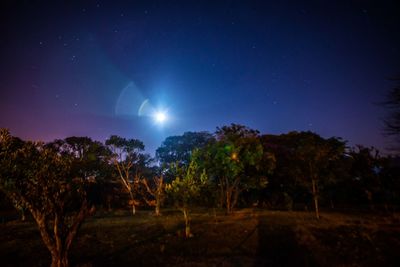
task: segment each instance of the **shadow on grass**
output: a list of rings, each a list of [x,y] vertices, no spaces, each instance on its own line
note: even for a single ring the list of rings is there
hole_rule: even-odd
[[[135,232],[134,237],[129,242],[123,241],[119,244],[115,244],[114,248],[107,252],[102,254],[99,258],[91,259],[93,266],[132,266],[133,263],[136,266],[162,266],[165,255],[159,251],[160,246],[167,238],[167,236],[171,235],[171,232],[175,232],[182,228],[182,225],[177,225],[167,230],[161,222],[145,228],[142,226],[136,226],[143,229],[142,232]],[[119,238],[123,238],[130,239],[129,235],[124,237],[119,236]]]
[[[271,225],[267,217],[260,217],[258,223],[258,250],[256,256],[256,261],[254,266],[318,266],[312,256],[311,252],[297,242],[296,238],[296,234],[290,226],[286,225]]]

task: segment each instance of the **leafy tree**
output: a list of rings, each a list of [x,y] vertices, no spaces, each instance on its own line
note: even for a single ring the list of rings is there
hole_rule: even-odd
[[[277,167],[274,173],[274,177],[270,179],[270,187],[277,191],[282,190],[284,194],[293,196],[300,194],[311,193],[314,204],[316,216],[319,219],[319,200],[322,186],[333,182],[336,178],[334,175],[335,171],[334,168],[338,162],[343,157],[345,150],[345,143],[339,139],[335,138],[325,139],[314,133],[310,132],[291,132],[278,136],[263,136],[263,145],[273,151],[276,156],[277,162]]]
[[[73,171],[77,173],[86,180],[90,180],[94,182],[92,188],[93,193],[91,201],[97,204],[107,205],[110,198],[110,192],[106,192],[114,185],[110,182],[113,171],[112,165],[109,164],[109,159],[111,155],[110,151],[105,145],[98,141],[94,141],[88,137],[79,137],[71,136],[73,137],[68,137],[62,140],[58,139],[47,144],[46,147],[52,149],[56,152],[64,156],[64,155],[70,157],[72,161]]]
[[[0,133],[0,188],[11,200],[19,203],[31,213],[38,226],[42,239],[52,256],[51,266],[69,266],[68,253],[71,245],[82,223],[87,216],[95,211],[89,200],[90,183],[76,172],[71,157],[56,152],[40,143],[28,142],[21,143],[6,130],[2,129]]]
[[[140,176],[140,168],[137,166],[144,164],[149,157],[142,153],[144,150],[144,144],[140,140],[134,139],[127,139],[114,135],[112,135],[105,143],[112,153],[111,160],[114,165],[116,169],[121,182],[124,187],[128,192],[130,197],[130,204],[132,207],[132,214],[134,215],[136,212],[136,208],[135,206],[140,202],[135,198],[139,190]],[[135,170],[135,173],[131,173]]]
[[[2,144],[3,153],[2,156],[6,156],[5,151],[14,151],[21,148],[25,145],[25,142],[21,139],[17,137],[14,137],[9,134],[8,130],[0,128],[0,142],[4,142]],[[20,217],[22,221],[26,221],[26,209],[22,202],[18,199],[12,197],[12,192],[9,192],[5,190],[2,192],[6,195],[5,196],[16,210],[20,213]],[[3,175],[4,174],[6,170],[4,167],[3,171]],[[3,166],[1,165],[0,165],[1,168]]]
[[[233,124],[230,126],[225,126],[217,129],[216,133],[217,141],[212,143],[207,146],[205,156],[208,171],[215,180],[220,190],[220,202],[221,206],[225,206],[227,213],[231,213],[236,205],[241,192],[255,184],[262,185],[266,185],[265,177],[259,175],[260,164],[263,158],[263,150],[258,137],[258,131],[253,130],[241,125]]]
[[[177,163],[184,165],[188,165],[190,162],[192,151],[196,149],[200,149],[207,145],[213,138],[211,134],[207,132],[186,132],[180,136],[172,136],[168,137],[164,140],[162,144],[156,151],[156,157],[160,162],[163,165],[167,166],[172,163]]]
[[[294,152],[294,155],[297,161],[297,168],[294,168],[294,171],[297,171],[296,175],[299,175],[300,181],[303,181],[310,190],[312,194],[314,203],[316,218],[320,219],[319,210],[319,196],[320,192],[319,187],[323,178],[327,178],[330,171],[331,162],[339,158],[345,152],[345,143],[336,138],[324,139],[315,133],[309,132],[299,132],[301,133],[292,132],[291,135],[297,140]]]
[[[303,197],[304,190],[295,179],[298,175],[295,173],[296,160],[293,155],[293,149],[295,145],[295,140],[287,135],[262,135],[260,138],[264,151],[271,151],[275,159],[275,168],[273,173],[269,176],[268,183],[268,187],[265,188],[263,192],[263,204],[275,208],[282,208],[290,210],[293,208],[293,203]]]
[[[73,137],[68,137],[63,140],[58,139],[45,145],[50,148],[63,155],[67,155],[71,157],[74,161],[74,166],[78,172],[82,171],[81,176],[87,179],[94,179],[97,181],[104,180],[109,173],[108,166],[108,160],[110,156],[110,152],[102,143],[98,141],[94,141],[88,137],[79,137],[71,136]]]
[[[185,225],[185,236],[190,237],[192,236],[190,227],[191,217],[190,209],[194,202],[200,197],[201,187],[205,185],[207,181],[207,176],[205,170],[200,170],[198,163],[197,155],[193,153],[191,162],[188,167],[182,166],[177,165],[179,164],[174,164],[173,168],[176,176],[174,180],[170,183],[166,185],[166,190],[169,195],[173,200],[175,204],[182,212],[184,217]]]

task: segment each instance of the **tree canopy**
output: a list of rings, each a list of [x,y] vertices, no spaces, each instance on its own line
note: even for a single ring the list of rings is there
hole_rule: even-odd
[[[46,147],[43,143],[27,142],[22,142],[17,138],[11,136],[7,130],[2,129],[0,133],[0,188],[10,198],[25,208],[29,210],[37,224],[42,238],[52,257],[52,266],[68,266],[68,252],[82,222],[94,209],[90,202],[90,182],[82,176],[84,170],[75,168],[73,158],[53,149]]]

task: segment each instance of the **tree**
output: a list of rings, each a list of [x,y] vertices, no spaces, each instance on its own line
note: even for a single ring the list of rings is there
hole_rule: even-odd
[[[81,137],[71,136],[73,137],[68,137],[62,140],[58,139],[45,145],[48,148],[53,150],[57,153],[67,156],[72,160],[73,171],[86,180],[94,182],[91,188],[93,192],[91,201],[97,205],[101,203],[105,206],[111,207],[110,206],[111,193],[106,191],[111,191],[113,186],[110,182],[113,172],[113,166],[110,164],[109,159],[111,155],[110,150],[105,145],[98,141],[94,141],[88,137]]]
[[[21,139],[17,137],[10,136],[8,130],[4,129],[0,129],[0,142],[4,142],[2,144],[2,149],[4,149],[1,153],[5,153],[6,149],[8,150],[6,151],[14,151],[21,148],[25,145],[25,142]],[[12,192],[8,192],[7,190],[2,191],[5,195],[10,201],[13,207],[19,212],[21,217],[20,217],[22,221],[26,221],[26,209],[23,204],[20,200],[12,197]],[[5,167],[2,172],[6,171]],[[1,156],[5,156],[5,154],[1,154],[3,155]],[[3,166],[1,165],[0,165],[1,168]],[[7,142],[7,146],[6,144],[5,142]]]
[[[112,135],[105,143],[108,147],[112,153],[111,160],[114,165],[116,169],[121,182],[124,187],[128,192],[130,197],[130,204],[132,207],[132,214],[134,215],[136,212],[136,205],[139,203],[134,196],[138,193],[140,180],[140,168],[136,168],[136,172],[132,175],[132,171],[134,171],[137,166],[144,163],[148,157],[142,153],[144,150],[144,144],[140,140],[134,139],[127,139],[114,135]]]
[[[206,146],[213,138],[211,134],[207,132],[186,132],[181,136],[172,136],[168,137],[163,141],[161,146],[156,150],[156,157],[161,163],[167,166],[172,163],[177,163],[185,165],[188,165],[190,162],[192,151],[196,149],[200,149]]]
[[[288,195],[292,198],[303,195],[311,195],[315,209],[316,217],[319,218],[319,201],[323,187],[334,183],[337,177],[335,177],[338,164],[344,164],[343,158],[345,153],[345,142],[338,138],[333,138],[325,139],[314,133],[310,132],[292,132],[276,136],[266,135],[262,137],[264,148],[271,149],[276,156],[277,165],[269,187],[274,190],[273,194],[283,190],[284,196]]]
[[[294,202],[304,198],[304,189],[296,180],[297,175],[296,171],[297,162],[293,155],[293,151],[296,143],[296,140],[285,134],[283,135],[264,135],[260,137],[264,151],[269,151],[274,155],[275,163],[275,168],[273,173],[269,176],[268,185],[263,192],[263,204],[275,208],[281,208],[289,210],[292,210]]]
[[[74,171],[73,160],[69,156],[58,153],[47,147],[42,143],[26,142],[16,145],[17,139],[11,136],[7,130],[1,129],[0,134],[0,188],[11,200],[19,203],[31,213],[38,226],[42,239],[52,256],[51,267],[69,266],[68,253],[72,243],[81,225],[86,217],[95,211],[89,200],[90,183]]]
[[[231,213],[236,205],[238,201],[239,196],[243,190],[255,184],[266,185],[266,180],[264,175],[260,175],[260,164],[263,158],[263,149],[259,140],[258,131],[253,130],[241,125],[233,124],[230,126],[225,126],[217,129],[216,133],[217,141],[209,144],[205,149],[205,159],[210,176],[214,177],[220,189],[220,202],[221,206],[225,206],[227,213]]]
[[[155,215],[158,216],[160,215],[160,208],[165,197],[165,191],[164,193],[165,188],[163,175],[161,173],[161,175],[153,177],[153,184],[151,185],[150,186],[146,178],[141,178],[141,182],[144,187],[146,191],[153,199],[154,200],[149,200],[143,193],[144,199],[149,206],[154,206],[155,208]]]
[[[397,84],[388,94],[385,101],[381,104],[388,109],[388,114],[384,122],[385,126],[384,131],[385,134],[394,138],[395,143],[400,143],[400,79],[393,79]],[[396,152],[400,152],[400,147],[396,146],[392,148]]]
[[[179,164],[174,164],[173,168],[176,176],[174,180],[170,183],[166,185],[166,190],[167,192],[173,200],[175,204],[182,212],[184,217],[185,225],[185,237],[191,237],[192,235],[190,226],[191,218],[191,211],[190,209],[193,204],[200,195],[200,191],[202,186],[206,183],[208,178],[204,169],[202,171],[199,167],[196,152],[192,156],[192,158],[188,167],[182,166],[177,165]]]
[[[353,194],[358,194],[358,198],[367,202],[371,210],[375,209],[374,208],[374,204],[382,191],[382,187],[380,177],[380,172],[383,168],[384,162],[380,155],[378,150],[372,147],[364,147],[359,145],[348,153],[352,160],[352,164],[349,172],[353,180]]]
[[[110,152],[102,143],[98,141],[94,141],[88,137],[79,137],[71,136],[73,137],[68,137],[63,140],[58,139],[45,145],[50,148],[59,153],[63,155],[69,156],[74,161],[73,165],[77,172],[83,172],[79,174],[86,179],[94,179],[98,182],[101,180],[105,179],[108,172],[108,166],[109,168],[108,160],[110,156]]]
[[[297,176],[299,182],[304,182],[306,186],[310,189],[313,199],[315,210],[316,218],[320,219],[319,208],[319,204],[320,190],[319,186],[323,178],[327,178],[331,169],[331,163],[345,153],[345,143],[339,139],[335,138],[325,139],[314,133],[310,132],[292,132],[288,134],[295,140],[292,155],[298,163],[292,166],[292,173]]]

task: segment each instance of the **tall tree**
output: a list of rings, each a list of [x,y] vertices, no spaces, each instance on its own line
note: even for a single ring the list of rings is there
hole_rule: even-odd
[[[319,186],[323,180],[327,178],[330,171],[331,163],[345,153],[345,143],[339,139],[335,138],[325,139],[314,133],[310,132],[293,132],[288,134],[297,141],[293,151],[293,155],[297,162],[296,166],[292,170],[298,178],[306,184],[312,193],[315,210],[316,218],[320,219],[319,206],[319,198],[320,191]]]
[[[137,194],[139,189],[140,177],[140,170],[139,165],[144,164],[148,158],[145,154],[141,153],[144,151],[144,144],[140,140],[134,139],[127,139],[114,135],[112,135],[105,143],[108,147],[112,153],[111,160],[115,167],[121,182],[124,188],[128,191],[130,198],[130,204],[132,207],[132,214],[134,215],[136,212],[136,205],[140,202],[135,198]]]
[[[240,195],[243,190],[255,183],[254,181],[263,177],[259,175],[258,171],[263,158],[263,148],[261,145],[257,131],[241,125],[233,124],[219,128],[218,127],[216,133],[217,141],[209,144],[205,150],[205,160],[207,163],[207,169],[210,174],[215,180],[220,190],[220,204],[226,208],[227,213],[231,213],[237,204]]]
[[[388,114],[384,121],[385,126],[384,131],[386,135],[393,137],[396,145],[392,148],[396,153],[400,152],[400,95],[400,78],[394,80],[397,84],[388,94],[385,101],[381,104],[388,109]]]
[[[173,200],[175,204],[182,212],[184,217],[185,227],[185,237],[191,237],[192,235],[190,226],[191,220],[191,207],[200,195],[201,187],[207,183],[207,176],[205,170],[200,168],[197,156],[197,152],[193,153],[189,166],[180,166],[177,164],[173,164],[172,163],[175,175],[175,179],[170,183],[166,185],[166,190],[167,192]]]
[[[142,195],[146,203],[150,206],[154,206],[155,208],[155,215],[158,216],[160,215],[160,209],[165,197],[165,189],[164,178],[162,174],[156,176],[155,177],[154,175],[151,183],[147,182],[149,181],[144,177],[140,179],[141,183],[144,188],[146,192],[142,193]],[[151,196],[151,199],[147,198],[146,193]]]
[[[10,198],[29,210],[37,224],[43,241],[50,252],[52,257],[51,267],[69,266],[68,253],[72,243],[82,223],[87,216],[94,211],[94,206],[89,203],[90,183],[74,168],[72,158],[48,148],[41,143],[27,142],[19,145],[15,138],[11,136],[7,130],[1,129],[0,134],[0,188]]]

